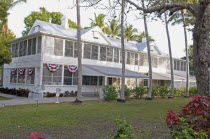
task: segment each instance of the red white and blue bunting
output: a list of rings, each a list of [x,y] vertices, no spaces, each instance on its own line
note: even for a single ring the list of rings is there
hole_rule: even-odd
[[[35,68],[28,68],[28,73],[29,77],[31,75],[33,75],[34,69]]]
[[[78,66],[74,65],[67,65],[66,67],[70,73],[76,73],[78,69]]]
[[[25,69],[23,68],[19,68],[19,75],[22,76],[24,75],[25,71]]]
[[[16,74],[16,70],[18,69],[11,69],[11,75],[15,75]]]
[[[55,72],[60,68],[60,64],[46,64],[46,66],[50,72]]]

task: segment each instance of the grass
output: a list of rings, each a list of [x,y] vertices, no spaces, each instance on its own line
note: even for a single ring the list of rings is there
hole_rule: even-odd
[[[176,111],[180,110],[180,106],[184,105],[190,100],[183,98],[179,98],[172,100],[154,100],[150,101],[140,100],[132,100],[125,103],[110,102],[96,101],[86,101],[81,105],[73,105],[72,102],[68,102],[57,104],[41,104],[37,107],[34,105],[25,105],[15,106],[0,108],[0,138],[19,138],[23,139],[28,138],[31,132],[35,131],[40,133],[47,137],[67,139],[72,138],[84,139],[101,138],[101,139],[111,137],[114,135],[116,129],[116,125],[114,121],[118,116],[126,118],[129,123],[135,127],[135,137],[144,139],[161,138],[169,138],[169,130],[166,126],[165,121],[166,112],[172,109]]]
[[[0,96],[0,100],[10,100],[10,98]]]

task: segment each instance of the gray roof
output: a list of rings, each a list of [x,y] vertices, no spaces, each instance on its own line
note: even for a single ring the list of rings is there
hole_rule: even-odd
[[[114,76],[121,77],[122,75],[122,70],[121,68],[109,67],[102,66],[88,65],[83,65],[83,66],[96,72],[99,73],[104,74],[102,75],[107,76],[116,77]],[[125,77],[138,78],[147,78],[149,77],[145,75],[140,73],[129,70],[126,69],[125,72]]]
[[[33,27],[38,26],[39,30],[40,31],[56,35],[68,37],[72,38],[76,38],[77,36],[77,30],[75,29],[70,28],[68,29],[64,28],[63,26],[51,23],[38,20],[36,20]],[[130,42],[125,41],[125,49],[129,50],[138,51],[143,51],[144,48],[146,48],[146,43],[142,43]],[[118,39],[107,37],[107,39],[111,42],[112,46],[117,48],[121,48],[121,43],[120,39]],[[86,33],[96,27],[92,27],[82,30],[81,31],[81,35],[85,34]],[[34,28],[31,28],[31,29],[28,35],[34,33]]]
[[[152,76],[153,80],[171,80],[171,74],[167,73],[157,73],[153,72]],[[177,75],[174,74],[174,79],[175,81],[186,80],[186,77],[185,76]],[[190,81],[195,81],[195,77],[190,76]]]

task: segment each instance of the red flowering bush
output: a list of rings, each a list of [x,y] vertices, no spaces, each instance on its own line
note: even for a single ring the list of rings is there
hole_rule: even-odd
[[[189,125],[189,128],[191,128],[196,131],[201,132],[199,131],[204,132],[209,136],[210,136],[210,96],[196,96],[190,98],[190,102],[186,105],[181,108],[183,108],[178,116],[175,112],[174,112],[171,110],[168,111],[167,114],[166,122],[170,129],[175,130],[179,129],[179,125],[180,119],[181,118],[187,119],[183,121],[185,121],[186,125]]]
[[[178,115],[173,111],[171,110],[170,109],[167,113],[167,115],[166,122],[169,127],[171,127],[178,123],[179,121]]]

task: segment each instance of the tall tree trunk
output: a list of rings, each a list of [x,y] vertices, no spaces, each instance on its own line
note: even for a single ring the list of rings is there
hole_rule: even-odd
[[[184,14],[184,10],[181,11],[181,12],[183,24],[184,32],[185,40],[185,44],[186,58],[186,92],[185,97],[189,97],[189,63],[188,48],[188,42],[187,37],[186,26]]]
[[[171,43],[169,31],[168,26],[168,21],[166,13],[163,14],[165,14],[165,18],[166,30],[168,43],[169,53],[170,61],[171,75],[171,88],[169,96],[169,98],[173,98],[174,88],[174,72],[173,67],[174,69],[172,55],[171,47]]]
[[[146,100],[151,100],[152,98],[152,66],[151,57],[151,53],[149,43],[148,26],[147,28],[146,14],[144,12],[143,14],[144,18],[144,22],[145,32],[147,44],[148,57],[149,69],[149,75],[148,73],[149,77],[148,92],[146,99],[145,97]],[[142,7],[145,8],[144,1],[145,0],[142,0]]]
[[[80,0],[78,0],[76,1],[77,7],[77,38],[78,54],[78,81],[77,94],[76,101],[81,101],[82,93],[82,51],[81,36],[81,32],[80,17]]]
[[[125,0],[122,0],[122,4],[121,15],[121,39],[122,55],[122,75],[121,79],[122,77],[121,89],[120,98],[121,100],[125,100],[125,94],[124,96],[125,90],[125,53],[124,38],[124,16],[125,4]]]
[[[210,59],[209,61],[210,56],[209,40],[209,30],[208,30],[210,25],[209,20],[209,12],[208,5],[205,5],[205,3],[203,4],[201,4],[197,10],[197,13],[196,20],[193,32],[193,60],[195,67],[196,80],[197,86],[197,91],[198,89],[197,95],[204,96],[210,95],[209,94],[209,85],[208,80],[209,82],[209,76],[208,69],[210,65]]]

